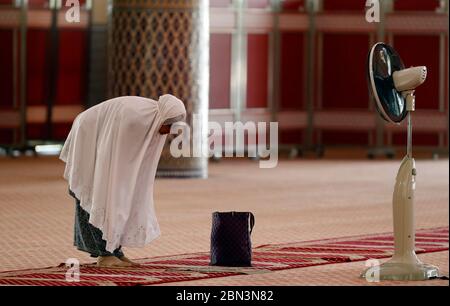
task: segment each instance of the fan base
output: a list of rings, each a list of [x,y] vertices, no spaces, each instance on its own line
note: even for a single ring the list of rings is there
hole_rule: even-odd
[[[369,282],[386,281],[384,280],[397,281],[416,281],[427,280],[432,278],[439,277],[439,269],[436,267],[431,265],[420,263],[411,263],[391,262],[389,261],[379,266],[371,267],[369,268],[361,274],[361,278],[366,278]]]

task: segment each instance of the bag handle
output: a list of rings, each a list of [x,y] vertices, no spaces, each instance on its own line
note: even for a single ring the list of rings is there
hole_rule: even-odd
[[[251,236],[255,223],[255,218],[253,214],[254,213],[249,212],[250,222],[250,234]]]

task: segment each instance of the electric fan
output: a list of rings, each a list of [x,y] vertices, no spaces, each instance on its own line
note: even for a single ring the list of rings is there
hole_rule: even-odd
[[[415,89],[424,82],[427,76],[427,68],[423,66],[406,69],[398,53],[389,45],[382,43],[376,43],[370,51],[368,59],[368,87],[376,103],[377,109],[382,118],[391,123],[398,124],[407,117],[407,153],[402,162],[397,174],[393,197],[394,245],[395,249],[393,257],[387,262],[376,267],[371,267],[360,276],[366,277],[371,273],[376,273],[380,280],[424,280],[439,276],[438,268],[421,262],[415,254],[415,232],[413,207],[416,173],[415,162],[412,156],[412,129],[411,114],[415,109]]]

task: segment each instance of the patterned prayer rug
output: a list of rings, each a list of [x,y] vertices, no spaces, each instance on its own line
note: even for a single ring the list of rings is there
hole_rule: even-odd
[[[301,242],[263,245],[253,249],[253,267],[245,268],[215,267],[209,266],[209,254],[205,252],[156,257],[152,258],[137,260],[143,266],[130,268],[99,268],[92,264],[80,266],[79,281],[66,281],[66,274],[70,274],[65,264],[61,264],[57,267],[0,272],[0,285],[57,286],[131,286],[148,285],[241,275],[245,274],[249,275],[289,269],[294,269],[320,265],[362,261],[369,259],[378,259],[391,257],[393,253],[393,238],[392,233],[366,235]],[[449,227],[443,227],[433,228],[418,230],[416,234],[416,250],[418,254],[449,250]]]

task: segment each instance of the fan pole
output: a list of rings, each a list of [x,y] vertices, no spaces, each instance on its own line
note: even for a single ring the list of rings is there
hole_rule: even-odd
[[[410,158],[412,158],[412,116],[411,112],[413,111],[408,111],[407,120],[407,156]]]
[[[415,111],[415,101],[414,90],[409,91],[404,93],[406,100],[406,107],[408,112],[407,115],[407,157],[412,158],[412,112]]]

